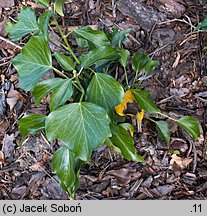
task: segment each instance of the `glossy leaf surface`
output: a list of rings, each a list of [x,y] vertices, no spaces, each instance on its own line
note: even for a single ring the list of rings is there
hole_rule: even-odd
[[[87,89],[86,94],[86,101],[94,103],[106,109],[107,112],[109,116],[113,119],[115,116],[115,106],[121,102],[123,98],[124,94],[124,90],[120,83],[113,78],[112,76],[105,74],[100,73],[96,73],[93,77]]]
[[[88,102],[83,102],[79,103],[73,103],[65,105],[50,113],[46,121],[46,134],[49,140],[58,139],[60,140],[82,160],[85,161],[90,161],[91,154],[93,150],[103,143],[105,139],[111,135],[110,130],[109,123],[109,119],[107,114],[105,110],[99,106]]]
[[[134,94],[134,96],[137,102],[140,107],[141,108],[145,111],[149,113],[159,113],[160,111],[156,106],[154,102],[150,99],[150,95],[149,92],[148,92],[144,90],[140,90],[133,92]]]
[[[160,121],[156,121],[155,123],[156,125],[156,129],[161,139],[165,140],[167,143],[168,145],[170,141],[170,131],[168,122],[161,120]]]
[[[92,45],[92,47],[99,47],[106,46],[110,44],[110,42],[108,38],[104,32],[99,30],[92,30],[94,29],[87,27],[88,28],[83,27],[85,28],[79,28],[75,30],[74,29],[74,33],[76,37],[77,38],[81,38],[85,40],[90,44],[88,45]]]
[[[52,68],[52,62],[51,53],[48,44],[43,35],[39,36],[33,36],[24,47],[22,50],[22,53],[17,56],[12,60],[13,64],[17,71],[19,76],[19,86],[25,90],[27,91],[32,90],[42,76],[48,71]]]
[[[79,172],[83,162],[70,151],[66,146],[61,146],[56,152],[52,158],[52,164],[53,168],[57,175],[58,176],[61,187],[66,191],[73,197],[74,196],[74,192],[78,189],[80,184],[79,181]]]
[[[12,41],[16,41],[19,40],[26,35],[33,32],[37,32],[39,29],[38,25],[37,24],[35,12],[33,9],[29,8],[22,8],[18,17],[18,22],[14,24],[14,23],[9,22],[5,24],[5,28],[9,35]]]
[[[88,68],[96,63],[96,64],[104,60],[110,62],[108,61],[113,61],[118,59],[121,57],[118,54],[117,50],[109,46],[101,46],[103,47],[99,47],[95,49],[94,49],[83,56],[81,60],[81,66],[84,68]]]
[[[110,139],[114,145],[120,149],[122,154],[126,159],[139,162],[144,162],[144,161],[143,157],[137,154],[134,146],[134,142],[132,138],[124,128],[120,126],[115,124],[111,124],[111,128],[112,136]]]
[[[50,106],[50,110],[52,111],[58,107],[62,105],[71,97],[73,93],[73,89],[72,82],[70,79],[64,79],[61,85],[57,86],[57,88],[53,91],[51,95]]]
[[[181,118],[178,121],[178,125],[182,128],[187,131],[188,134],[192,137],[194,141],[196,141],[200,135],[199,123],[198,120],[190,116],[185,116]]]
[[[68,56],[67,56],[60,52],[55,52],[54,55],[56,59],[62,68],[66,71],[71,71],[75,69],[75,65],[72,59]]]
[[[47,116],[46,115],[38,114],[29,114],[20,119],[19,124],[19,129],[24,138],[25,137],[29,134],[34,135],[36,135],[39,131],[44,130],[45,126],[45,121]]]

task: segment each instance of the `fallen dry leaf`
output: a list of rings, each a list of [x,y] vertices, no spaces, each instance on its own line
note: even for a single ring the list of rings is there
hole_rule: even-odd
[[[186,169],[188,165],[192,162],[193,159],[191,158],[184,158],[178,157],[175,153],[174,155],[173,153],[172,158],[170,161],[170,169],[173,170],[174,170],[174,168],[175,166],[180,168],[181,170]]]
[[[9,8],[14,6],[14,0],[0,0],[0,7],[3,8]]]
[[[11,85],[11,87],[7,95],[7,97],[6,101],[10,108],[10,111],[12,111],[14,107],[17,103],[17,102],[19,99],[19,92],[15,90],[13,85]]]
[[[8,135],[9,134],[5,134],[3,141],[2,152],[3,150],[5,158],[10,157],[12,154],[16,145],[14,142],[15,139],[14,134]]]
[[[31,166],[29,168],[33,171],[42,172],[44,170],[43,166],[43,162],[41,161],[42,162],[37,162]]]
[[[4,162],[4,154],[1,150],[0,153],[0,168]]]
[[[123,169],[115,170],[111,170],[105,173],[108,175],[113,176],[114,176],[118,182],[120,186],[121,185],[126,185],[133,180],[136,180],[140,178],[141,177],[141,173],[140,172],[129,170],[131,169],[121,168]]]
[[[1,121],[0,124],[0,134],[4,134],[7,130],[9,127],[9,123],[7,119],[5,119]]]
[[[130,170],[125,168],[121,168],[123,169],[115,170],[111,170],[106,173],[107,175],[111,175],[115,177],[119,183],[119,184],[123,185],[127,185],[131,180]]]

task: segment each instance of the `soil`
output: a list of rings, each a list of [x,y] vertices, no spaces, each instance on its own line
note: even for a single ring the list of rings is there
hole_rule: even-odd
[[[121,155],[114,153],[105,146],[102,146],[93,153],[92,162],[83,166],[80,173],[80,187],[76,194],[75,199],[83,199],[88,200],[101,199],[114,200],[121,199],[125,200],[132,199],[140,200],[147,199],[165,199],[169,200],[186,199],[196,200],[207,199],[207,71],[207,55],[204,48],[207,44],[207,33],[195,30],[196,25],[207,16],[207,0],[108,0],[75,0],[66,2],[64,8],[65,16],[58,20],[65,32],[78,26],[91,26],[104,30],[109,31],[115,26],[121,29],[133,29],[124,42],[124,46],[133,52],[138,50],[147,54],[152,58],[160,61],[161,67],[148,79],[141,84],[151,93],[152,98],[163,113],[175,118],[187,115],[193,116],[199,120],[201,135],[195,143],[186,132],[178,128],[176,124],[171,121],[171,139],[169,147],[158,137],[153,124],[145,118],[142,123],[142,132],[136,132],[134,136],[137,152],[145,157],[146,164],[127,161]],[[6,1],[0,0],[0,73],[1,77],[0,92],[0,199],[68,199],[67,195],[60,187],[56,176],[51,167],[51,159],[58,146],[58,141],[48,143],[43,132],[36,136],[29,136],[22,147],[17,146],[22,137],[18,129],[18,120],[24,115],[30,113],[48,113],[48,97],[37,107],[33,106],[34,99],[32,95],[18,88],[18,79],[17,74],[11,63],[11,59],[20,52],[20,48],[24,45],[28,38],[14,44],[10,42],[8,36],[3,27],[5,22],[9,20],[15,20],[22,6],[32,6],[40,14],[44,9],[32,1]],[[121,82],[125,82],[121,71],[117,77]],[[180,151],[178,155],[174,154],[176,150]]]

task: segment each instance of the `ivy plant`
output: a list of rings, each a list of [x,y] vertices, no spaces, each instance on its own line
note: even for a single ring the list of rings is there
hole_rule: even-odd
[[[46,136],[49,141],[56,140],[60,140],[62,144],[53,156],[52,161],[53,168],[59,178],[61,187],[72,197],[79,186],[79,173],[82,165],[86,162],[90,162],[91,158],[92,152],[97,149],[100,145],[105,144],[117,152],[122,154],[125,159],[140,162],[144,162],[144,158],[136,152],[133,136],[134,129],[132,124],[125,122],[126,118],[133,116],[137,119],[137,123],[140,127],[143,118],[146,113],[162,115],[173,120],[191,136],[195,140],[199,137],[200,133],[198,120],[189,116],[185,116],[179,119],[174,119],[164,114],[160,110],[151,99],[149,93],[141,87],[136,87],[138,80],[143,80],[152,73],[159,64],[159,62],[151,59],[144,53],[137,52],[131,54],[128,50],[123,48],[122,42],[131,30],[125,30],[120,31],[114,27],[112,32],[105,32],[85,27],[76,29],[72,32],[64,34],[58,22],[58,15],[63,16],[63,12],[62,7],[65,0],[56,0],[52,2],[48,0],[35,0],[44,6],[46,11],[37,17],[34,10],[30,8],[22,8],[20,12],[16,23],[8,22],[5,27],[12,41],[19,41],[24,37],[30,35],[30,38],[19,54],[11,60],[18,73],[19,87],[26,91],[30,91],[33,95],[35,99],[35,105],[38,106],[46,95],[50,95],[50,103],[47,115],[39,114],[29,114],[20,119],[19,124],[19,129],[24,139],[30,134],[35,135],[41,131],[45,131]],[[48,27],[52,21],[56,26],[62,39],[58,42],[65,52],[52,52],[50,48],[50,39]],[[170,127],[167,121],[162,120],[156,121],[151,118],[147,118],[154,123],[159,136],[169,144],[170,140]],[[125,75],[126,83],[121,83],[110,74],[109,69],[115,64],[119,64],[122,68]],[[79,47],[73,50],[69,42],[68,35],[72,35],[76,40]],[[52,71],[57,75],[53,78],[42,79],[45,73]],[[134,74],[132,82],[129,82],[128,77],[129,72]]]

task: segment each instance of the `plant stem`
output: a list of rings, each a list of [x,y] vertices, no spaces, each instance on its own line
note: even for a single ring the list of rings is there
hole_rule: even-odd
[[[178,122],[178,120],[171,117],[167,115],[160,112],[157,114],[159,114],[173,121]]]
[[[66,43],[67,49],[71,54],[77,63],[80,64],[79,60],[78,60],[70,46],[67,40],[67,37],[64,35],[62,30],[59,24],[58,23],[58,22],[54,14],[53,13],[53,18],[56,26],[58,29],[61,36],[64,41],[65,45]]]
[[[80,76],[81,72],[82,74],[83,66],[78,73],[77,76],[77,77]]]
[[[52,37],[51,38],[59,44],[65,49],[68,50],[67,46],[66,46],[58,40],[56,38]]]
[[[96,74],[96,73],[92,68],[88,68],[92,73]]]
[[[81,96],[79,103],[80,102],[82,101],[85,94],[85,91],[80,82],[77,74],[76,75],[76,71],[74,71],[74,74],[75,80],[78,86],[80,91],[81,91],[82,95],[81,93]]]
[[[63,73],[56,68],[54,67],[51,68],[56,72],[56,73],[65,78],[68,79],[68,77]]]
[[[129,85],[127,72],[125,66],[124,68],[125,77],[126,81],[127,87],[129,90]]]
[[[69,32],[65,35],[66,39],[73,31],[69,31],[71,32]]]
[[[134,81],[133,79],[133,84],[131,85],[134,85],[138,75],[138,71],[136,71],[135,74]]]
[[[146,118],[154,123],[156,123],[156,121],[150,118],[150,117]]]

